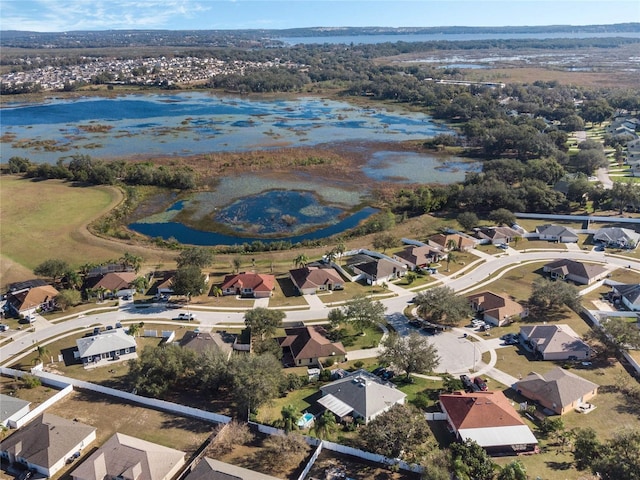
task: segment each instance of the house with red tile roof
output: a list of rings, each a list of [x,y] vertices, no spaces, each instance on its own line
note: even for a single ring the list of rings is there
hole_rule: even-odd
[[[482,315],[484,321],[495,326],[502,326],[512,321],[526,317],[528,313],[526,309],[506,295],[499,295],[489,291],[484,291],[479,293],[467,296],[473,310]]]
[[[302,268],[289,270],[289,275],[294,285],[302,295],[313,294],[319,291],[340,290],[344,288],[344,281],[340,275],[335,269],[330,267],[324,268],[317,266],[306,266]]]
[[[246,272],[238,274],[226,276],[221,287],[223,295],[239,295],[244,297],[265,298],[272,296],[276,281],[275,276],[267,274],[259,274],[251,272]]]
[[[468,440],[475,441],[490,454],[516,454],[536,451],[538,442],[534,435],[501,391],[480,391],[471,393],[461,392],[456,392],[449,394],[441,394],[439,398],[442,411],[446,416],[446,420],[459,441],[464,442]]]
[[[326,332],[324,328],[320,326],[303,327],[289,328],[285,329],[286,337],[283,337],[278,340],[283,351],[283,364],[293,366],[320,366],[324,364],[330,359],[336,362],[342,362],[346,360],[346,350],[341,342],[332,342],[326,336]]]

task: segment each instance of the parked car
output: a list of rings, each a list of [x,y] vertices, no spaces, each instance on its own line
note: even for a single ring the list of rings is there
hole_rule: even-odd
[[[4,332],[8,330],[9,330],[9,326],[5,324],[0,324],[0,332]]]
[[[99,327],[95,327],[93,330],[93,335],[97,335],[100,334],[101,330],[101,328]]]
[[[180,313],[177,318],[179,320],[184,320],[191,321],[195,319],[196,317],[197,316],[193,313]]]
[[[117,329],[122,328],[122,324],[120,322],[116,322],[115,327]]]
[[[377,367],[370,373],[372,373],[377,376],[381,375],[382,372],[385,371],[385,367]]]
[[[488,387],[485,381],[480,377],[475,377],[473,381],[476,386],[482,391],[487,391],[488,389]]]
[[[475,386],[471,380],[467,375],[460,375],[460,379],[462,382],[465,389],[465,390],[470,391],[474,391],[475,389],[474,388]]]

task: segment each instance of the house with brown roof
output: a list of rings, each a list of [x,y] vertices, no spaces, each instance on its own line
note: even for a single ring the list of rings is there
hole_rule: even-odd
[[[104,297],[117,297],[131,295],[135,294],[136,290],[132,283],[137,278],[137,274],[132,271],[128,272],[110,272],[103,275],[90,278],[85,282],[84,288],[86,289],[104,292]]]
[[[88,446],[96,440],[96,428],[74,421],[68,420],[48,413],[43,413],[21,428],[0,442],[0,457],[10,464],[19,464],[27,468],[49,477],[53,476],[65,466],[67,460]]]
[[[321,291],[340,290],[344,289],[344,281],[338,272],[333,267],[309,266],[290,270],[289,275],[294,285],[301,294],[314,294]]]
[[[259,274],[251,272],[247,272],[238,274],[226,276],[222,284],[221,288],[223,295],[239,295],[243,297],[266,298],[272,296],[276,281],[275,276],[267,274]]]
[[[450,233],[446,234],[437,234],[428,238],[428,244],[433,246],[446,252],[450,251],[452,249],[448,245],[454,245],[453,250],[466,251],[473,249],[476,243],[471,237],[457,233]]]
[[[474,441],[490,454],[517,454],[537,451],[537,440],[532,432],[512,406],[510,400],[500,391],[480,391],[471,393],[461,392],[439,395],[440,405],[449,425],[459,441],[464,442],[468,440]]]
[[[337,363],[342,362],[346,360],[346,351],[341,342],[331,342],[326,336],[326,330],[320,326],[309,326],[305,327],[285,328],[286,337],[278,339],[280,345],[283,350],[283,361],[284,365],[293,366],[322,366],[330,359]]]
[[[494,245],[507,244],[511,242],[514,238],[523,236],[520,232],[509,227],[503,226],[496,226],[492,227],[484,227],[475,229],[475,236],[484,244],[490,243]]]
[[[606,277],[608,270],[601,265],[584,263],[566,259],[562,259],[548,263],[543,266],[543,271],[549,274],[551,278],[555,279],[568,280],[584,285],[589,285]]]
[[[185,463],[184,452],[119,433],[116,433],[110,438],[78,467],[70,473],[73,480],[97,480],[112,479],[137,480],[171,480],[180,470]]]
[[[55,298],[59,293],[57,289],[50,285],[42,285],[31,288],[13,291],[7,294],[7,303],[9,310],[19,316],[28,316],[39,311],[47,311],[55,308]]]
[[[528,311],[518,303],[513,300],[506,295],[499,295],[489,291],[484,291],[479,293],[467,296],[473,310],[482,316],[485,322],[489,323],[495,326],[502,326],[527,316]]]
[[[405,403],[406,395],[395,387],[392,383],[385,381],[365,370],[357,370],[351,374],[321,387],[322,397],[317,401],[320,405],[333,413],[340,419],[350,416],[354,418],[361,418],[367,423],[389,410],[395,405]]]
[[[597,394],[598,385],[560,367],[556,367],[543,375],[533,372],[515,384],[514,389],[527,398],[534,401],[558,414],[562,415],[589,401]]]
[[[406,265],[409,270],[414,270],[427,267],[432,263],[437,263],[445,256],[441,250],[427,245],[408,245],[403,250],[396,253],[393,257],[393,259]]]
[[[526,343],[534,352],[544,360],[585,360],[591,358],[592,351],[588,344],[584,342],[576,332],[567,325],[563,324],[556,325],[539,325],[521,326],[520,331],[521,341]]]

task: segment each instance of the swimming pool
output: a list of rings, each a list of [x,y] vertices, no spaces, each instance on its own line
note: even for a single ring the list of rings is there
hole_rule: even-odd
[[[309,413],[305,413],[297,422],[297,426],[300,428],[306,428],[313,422],[314,418],[315,418],[313,414]]]

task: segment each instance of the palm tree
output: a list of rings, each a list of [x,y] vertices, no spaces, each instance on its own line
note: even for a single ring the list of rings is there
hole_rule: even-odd
[[[340,241],[338,244],[334,249],[339,262],[340,262],[342,257],[346,250],[346,246],[344,242]]]
[[[141,293],[144,292],[147,288],[149,283],[146,277],[144,276],[140,276],[136,278],[130,283],[137,289],[135,290]]]
[[[242,261],[240,257],[234,257],[232,261],[234,268],[235,273],[239,273],[242,263]]]
[[[47,357],[50,357],[51,353],[49,349],[45,346],[39,345],[36,347],[37,357],[37,361],[43,363],[46,361]]]
[[[302,253],[301,252],[294,260],[293,264],[299,268],[307,267],[305,266],[307,265],[309,260],[306,254]]]
[[[323,255],[325,258],[327,263],[332,264],[330,263],[334,262],[337,256],[335,249],[333,249]]]
[[[446,243],[446,249],[450,251],[456,250],[458,245],[456,241],[452,239],[449,239]]]
[[[74,270],[70,269],[69,271],[65,273],[65,279],[68,286],[73,289],[77,291],[81,287],[83,282],[82,278],[78,272]]]
[[[323,414],[315,419],[314,428],[314,432],[318,439],[330,439],[337,426],[336,420],[334,415],[330,410],[326,410]]]
[[[213,286],[211,290],[211,294],[215,297],[218,297],[222,296],[223,292],[222,290],[219,286],[215,285],[216,286]]]
[[[446,258],[447,266],[447,271],[449,271],[449,268],[450,262],[454,261],[457,259],[457,255],[453,252],[451,251],[447,254]]]
[[[139,271],[143,261],[143,257],[127,252],[125,252],[123,256],[118,260],[124,264],[124,265],[132,267],[136,273]]]
[[[297,428],[296,421],[299,415],[299,413],[295,406],[290,404],[283,407],[281,411],[283,428],[287,433]]]

